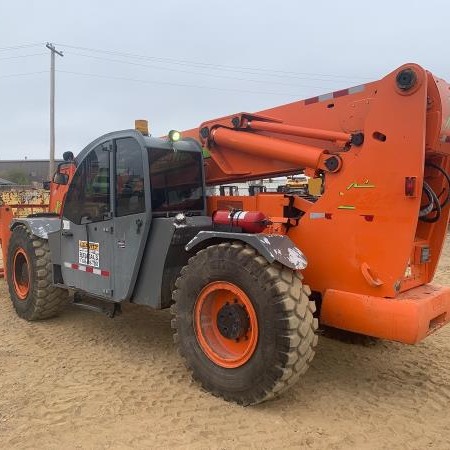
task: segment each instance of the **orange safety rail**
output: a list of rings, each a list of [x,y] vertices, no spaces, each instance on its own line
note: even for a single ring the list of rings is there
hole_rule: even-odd
[[[419,220],[419,212],[428,199],[422,194],[424,186],[429,185],[442,203],[449,189],[441,171],[450,172],[450,85],[416,64],[406,64],[377,81],[254,113],[240,113],[204,122],[199,128],[182,132],[201,141],[206,155],[206,179],[208,186],[298,173],[305,168],[312,177],[320,177],[323,182],[323,193],[315,201],[295,194],[290,197],[291,212],[301,214],[297,225],[290,222],[284,231],[308,258],[308,266],[304,272],[305,280],[322,300],[320,317],[323,324],[410,343],[416,342],[450,320],[450,289],[429,287],[435,271],[446,234],[450,210],[448,203],[442,209],[440,219],[433,223]],[[235,196],[208,200],[210,209],[231,203],[258,210],[270,217],[279,198],[275,196],[264,205],[258,200],[242,200]]]

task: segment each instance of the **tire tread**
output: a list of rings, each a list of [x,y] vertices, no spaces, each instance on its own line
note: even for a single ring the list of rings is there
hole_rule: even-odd
[[[173,316],[172,325],[174,332],[174,341],[178,346],[179,352],[192,376],[204,389],[219,397],[245,405],[260,403],[281,394],[291,387],[307,370],[315,353],[318,337],[316,333],[318,324],[317,320],[313,316],[315,309],[315,303],[309,299],[310,290],[308,286],[303,285],[301,274],[277,263],[271,264],[251,247],[238,242],[226,243],[210,246],[200,251],[190,259],[188,265],[183,268],[176,282],[176,289],[173,293],[174,303],[170,309]],[[217,390],[206,377],[199,373],[190,361],[189,352],[179,341],[178,326],[183,317],[179,316],[177,303],[181,302],[184,296],[184,290],[189,288],[189,279],[193,266],[207,264],[210,256],[212,258],[217,251],[227,253],[262,280],[265,289],[272,293],[273,303],[279,312],[274,326],[279,332],[277,356],[274,366],[275,370],[270,371],[271,380],[260,389],[255,389],[251,401],[246,398],[237,398],[228,393]]]
[[[34,235],[24,226],[18,226],[13,231],[10,241],[9,248],[13,247],[17,241],[30,242],[33,254],[29,255],[29,262],[31,266],[32,276],[31,297],[27,302],[27,306],[24,310],[21,300],[17,299],[14,291],[13,284],[10,280],[11,276],[8,272],[10,294],[14,308],[19,316],[29,321],[47,319],[57,315],[68,300],[68,291],[53,285],[51,256],[48,241]],[[8,257],[9,262],[8,267],[12,266]]]

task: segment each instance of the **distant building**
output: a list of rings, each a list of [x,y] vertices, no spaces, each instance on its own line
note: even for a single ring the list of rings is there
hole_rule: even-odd
[[[3,178],[0,178],[0,186],[12,185],[16,184],[12,182]]]
[[[40,183],[44,181],[48,181],[49,160],[35,159],[27,159],[25,160],[0,160],[0,177],[8,179],[8,174],[13,174],[22,173],[29,179],[30,183],[35,182]],[[63,161],[61,160],[55,160],[55,170],[58,163]]]

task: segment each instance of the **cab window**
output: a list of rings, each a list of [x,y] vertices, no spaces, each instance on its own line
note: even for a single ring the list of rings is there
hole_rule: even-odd
[[[116,216],[125,216],[131,214],[141,213],[145,211],[144,180],[142,149],[139,143],[133,138],[125,138],[116,140]]]
[[[180,151],[175,152],[172,150],[149,148],[149,158],[151,191],[152,213],[158,215],[164,215],[168,213],[176,214],[178,212],[194,211],[201,212],[204,207],[203,180],[202,175],[202,156],[200,152]]]
[[[69,187],[64,207],[64,217],[76,224],[80,224],[83,222],[95,222],[104,220],[110,211],[110,169],[109,158],[110,152],[105,150],[101,144],[90,151],[80,164]]]

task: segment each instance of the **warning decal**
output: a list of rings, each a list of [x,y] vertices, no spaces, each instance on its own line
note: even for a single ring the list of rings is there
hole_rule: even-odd
[[[87,241],[83,241],[79,240],[79,264],[96,267],[97,269],[99,266],[99,243],[93,242],[89,242],[89,253],[88,250],[88,246]],[[89,261],[88,259],[89,256]]]

